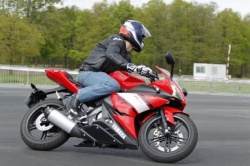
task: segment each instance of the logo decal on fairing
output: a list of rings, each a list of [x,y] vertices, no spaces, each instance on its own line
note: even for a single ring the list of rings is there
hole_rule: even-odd
[[[112,127],[118,134],[122,139],[125,139],[126,137],[125,133],[114,123],[112,126]]]
[[[140,113],[150,109],[148,106],[138,94],[134,93],[117,93],[118,95],[124,99],[133,106],[136,110],[136,111]]]

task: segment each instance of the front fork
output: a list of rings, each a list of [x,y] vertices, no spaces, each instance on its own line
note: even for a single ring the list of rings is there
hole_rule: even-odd
[[[174,114],[179,113],[187,115],[185,116],[190,116],[186,113],[182,111],[184,110],[177,109],[169,106],[164,106],[166,107],[162,107],[158,109],[158,113],[160,114],[163,130],[165,134],[169,134],[170,133],[169,129],[169,125],[168,125],[169,123],[174,125],[175,124],[174,115]]]
[[[161,119],[162,125],[163,123],[163,128],[164,134],[169,134],[169,132],[167,120],[164,112],[164,108],[162,106],[159,111],[160,113]]]

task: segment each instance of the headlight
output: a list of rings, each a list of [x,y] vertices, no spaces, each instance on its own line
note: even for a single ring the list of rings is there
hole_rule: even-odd
[[[181,100],[183,100],[181,93],[174,83],[171,83],[171,86],[173,91],[172,96],[173,96]]]

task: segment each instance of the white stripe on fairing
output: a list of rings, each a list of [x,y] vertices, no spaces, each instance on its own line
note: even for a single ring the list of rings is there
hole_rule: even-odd
[[[140,113],[144,111],[149,110],[149,107],[147,105],[141,98],[138,94],[132,93],[118,93],[118,95],[124,99],[132,105],[136,110],[137,111]]]

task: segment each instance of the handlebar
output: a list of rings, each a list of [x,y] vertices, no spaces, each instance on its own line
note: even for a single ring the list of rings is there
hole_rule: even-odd
[[[149,72],[145,74],[146,75],[142,75],[150,79],[151,82],[154,82],[156,79],[159,80],[158,73],[152,74],[154,73],[149,73]]]

